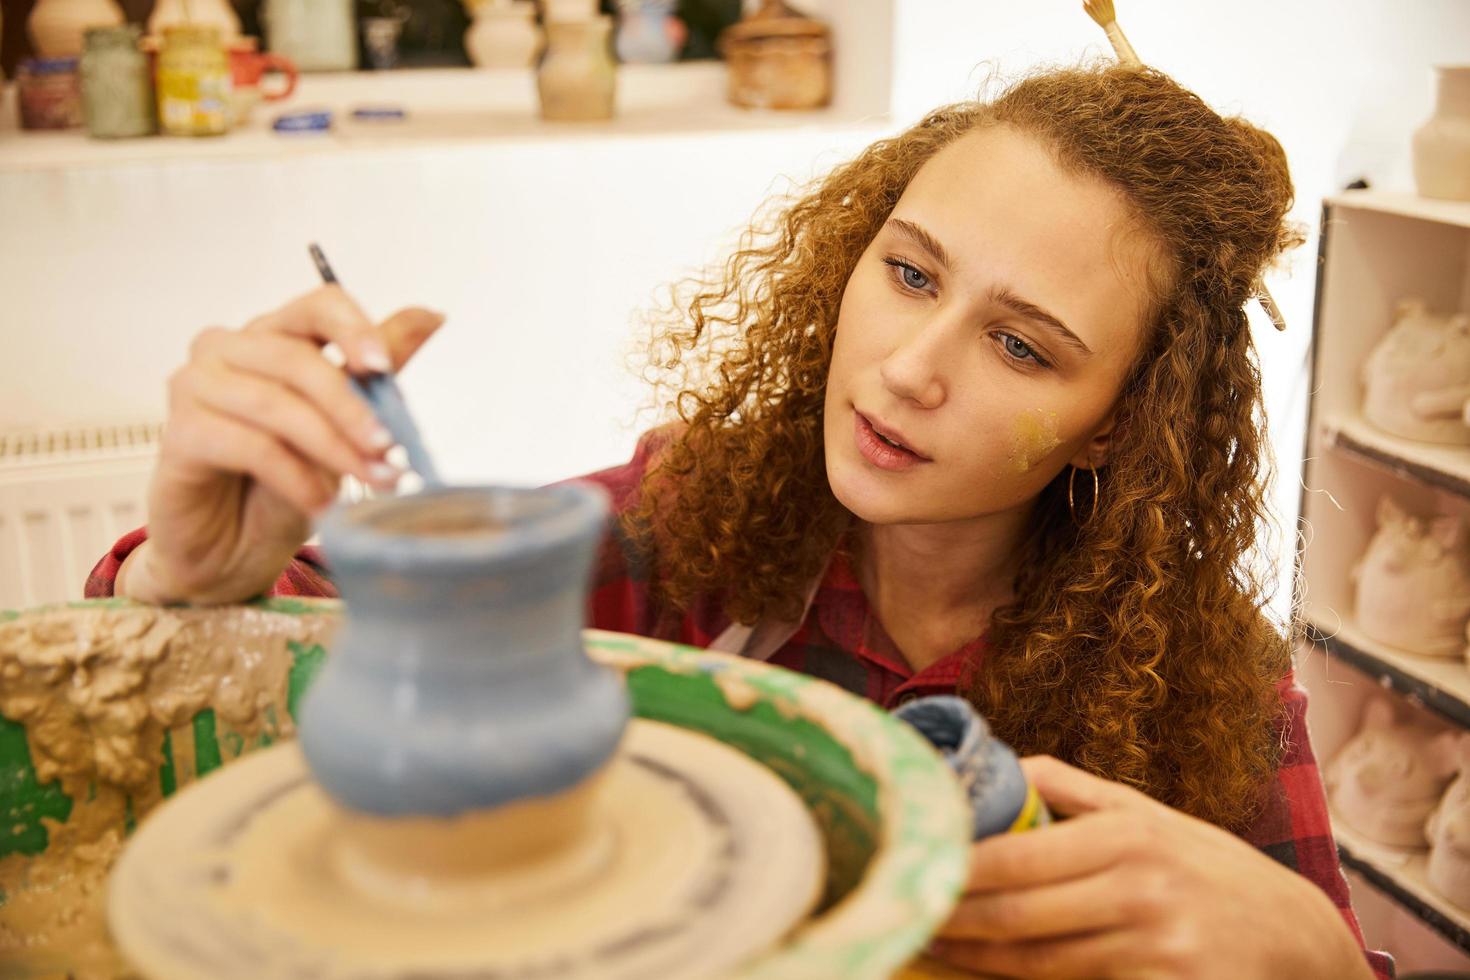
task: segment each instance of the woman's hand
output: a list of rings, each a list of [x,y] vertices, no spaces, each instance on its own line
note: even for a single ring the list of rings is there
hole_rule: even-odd
[[[346,374],[322,354],[327,343],[342,351],[348,372],[363,374],[401,367],[444,320],[442,316],[419,308],[404,309],[376,328],[341,287],[329,284],[235,330],[211,327],[194,338],[187,363],[170,377],[167,422],[148,497],[149,539],[129,556],[118,573],[117,592],[150,602],[218,603],[242,600],[266,590],[311,532],[310,518],[333,502],[345,473],[379,489],[392,489],[401,473],[384,459],[393,441],[351,386]]]
[[[1342,917],[1322,890],[1229,832],[1168,807],[1131,788],[1093,776],[1048,756],[1023,759],[1023,768],[1053,812],[1072,817],[1042,829],[993,837],[973,845],[966,893],[929,954],[947,964],[987,974],[1024,977],[1372,977],[1366,959]]]

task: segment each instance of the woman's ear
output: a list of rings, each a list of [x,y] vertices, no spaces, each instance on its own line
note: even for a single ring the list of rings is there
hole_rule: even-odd
[[[1086,470],[1101,467],[1107,463],[1112,447],[1116,430],[1116,408],[1107,415],[1093,435],[1071,460],[1070,464],[1078,469]]]

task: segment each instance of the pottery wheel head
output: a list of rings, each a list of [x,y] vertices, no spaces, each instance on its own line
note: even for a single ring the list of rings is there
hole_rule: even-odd
[[[504,866],[493,874],[407,874],[356,854],[341,831],[344,815],[311,780],[298,748],[289,742],[242,760],[182,793],[141,826],[113,873],[108,905],[111,928],[126,956],[149,978],[374,977],[456,978],[461,977],[715,977],[734,973],[742,962],[776,944],[809,914],[820,895],[825,872],[820,832],[798,797],[771,771],[717,740],[665,724],[635,719],[613,761],[598,775],[589,829],[566,846]],[[554,800],[531,801],[528,820],[542,819]],[[474,831],[446,820],[446,836]]]

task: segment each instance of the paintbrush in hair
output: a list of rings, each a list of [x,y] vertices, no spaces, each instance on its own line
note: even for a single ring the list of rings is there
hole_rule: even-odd
[[[1113,0],[1083,0],[1084,10],[1106,33],[1120,63],[1134,67],[1143,67],[1143,63],[1124,34],[1117,21]],[[1282,331],[1286,329],[1284,318],[1278,306],[1262,280],[1257,280],[1255,287],[1255,296],[1277,330]]]

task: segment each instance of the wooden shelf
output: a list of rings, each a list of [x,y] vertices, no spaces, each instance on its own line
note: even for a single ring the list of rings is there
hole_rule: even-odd
[[[1470,912],[1455,906],[1433,889],[1427,878],[1427,849],[1414,850],[1393,848],[1371,842],[1354,831],[1333,813],[1332,818],[1333,831],[1341,860],[1375,886],[1388,894],[1461,950],[1470,952]]]
[[[1408,440],[1382,432],[1357,415],[1335,414],[1324,417],[1321,424],[1323,440],[1326,444],[1397,476],[1414,480],[1470,499],[1470,447],[1439,445]]]
[[[1435,658],[1404,652],[1373,640],[1365,635],[1352,622],[1326,623],[1313,619],[1308,622],[1309,638],[1336,656],[1396,691],[1412,697],[1454,724],[1470,730],[1470,672],[1463,658]]]
[[[1470,202],[1443,200],[1422,197],[1412,193],[1374,190],[1350,190],[1328,197],[1324,203],[1335,206],[1359,209],[1470,228]]]

